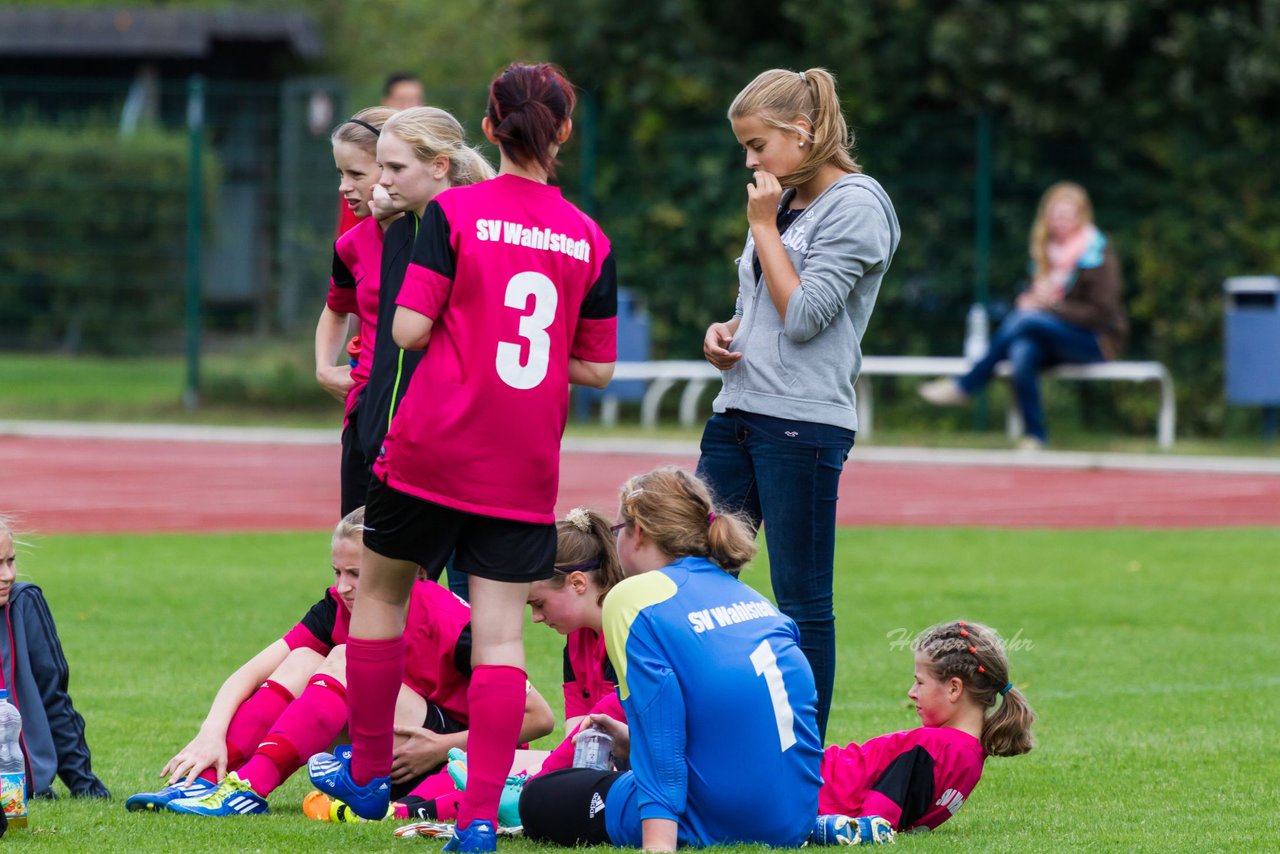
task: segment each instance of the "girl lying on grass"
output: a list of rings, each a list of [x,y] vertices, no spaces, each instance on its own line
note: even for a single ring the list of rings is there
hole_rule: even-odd
[[[1001,641],[995,631],[978,623],[958,621],[932,626],[915,639],[915,678],[908,694],[923,725],[916,729],[882,735],[860,744],[827,747],[823,759],[819,811],[823,814],[859,817],[881,816],[896,830],[933,829],[958,812],[978,782],[987,756],[1013,756],[1029,752],[1033,746],[1031,727],[1036,718],[1021,692],[1008,680],[1009,666]],[[820,819],[816,831],[833,824]],[[823,842],[821,832],[814,841]]]

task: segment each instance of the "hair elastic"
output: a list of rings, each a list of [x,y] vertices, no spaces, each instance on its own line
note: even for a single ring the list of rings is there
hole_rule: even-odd
[[[712,524],[716,517],[715,511],[710,511],[707,516],[707,521],[708,525]]]
[[[1009,690],[1011,690],[1013,686],[1011,682],[1007,682],[1000,690],[999,693],[1002,697],[1007,694]]]
[[[801,81],[807,85],[808,83],[806,74],[804,71],[800,71],[799,74]]]
[[[364,120],[352,117],[348,119],[344,123],[353,123],[361,126],[367,129],[375,135],[375,137],[380,137],[380,130]]]
[[[563,566],[557,564],[554,568],[555,570],[566,574],[576,571],[589,571],[600,568],[600,560],[593,560],[582,563]]]
[[[591,522],[589,514],[587,510],[581,507],[575,507],[569,511],[564,520],[571,524],[578,530],[585,533],[589,533],[591,528]]]

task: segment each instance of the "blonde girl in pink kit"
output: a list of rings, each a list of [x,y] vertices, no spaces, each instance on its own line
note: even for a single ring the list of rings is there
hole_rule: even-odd
[[[402,667],[405,603],[417,564],[433,571],[454,552],[454,566],[469,575],[473,621],[473,674],[469,694],[472,732],[485,735],[468,739],[469,781],[449,850],[494,851],[498,801],[515,752],[524,692],[523,610],[532,582],[552,576],[556,547],[554,507],[558,488],[560,442],[566,420],[569,383],[605,387],[616,358],[616,274],[608,240],[596,224],[549,185],[559,148],[570,136],[575,95],[571,85],[554,65],[511,65],[493,79],[483,129],[502,154],[498,178],[440,193],[425,209],[391,329],[396,343],[407,350],[427,350],[383,441],[370,486],[362,577],[348,643],[349,710],[353,752],[350,762],[319,753],[308,766],[317,788],[346,802],[361,818],[382,819],[388,804],[395,680]]]

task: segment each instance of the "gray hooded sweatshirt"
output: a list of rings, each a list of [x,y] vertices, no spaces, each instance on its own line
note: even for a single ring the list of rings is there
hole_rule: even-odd
[[[854,387],[862,362],[861,342],[883,278],[899,242],[900,228],[892,203],[879,183],[864,174],[845,176],[828,187],[782,235],[782,241],[801,282],[788,300],[785,323],[776,311],[762,276],[754,275],[755,247],[750,232],[738,263],[739,291],[734,317],[741,320],[729,350],[743,353],[743,359],[722,374],[723,388],[712,404],[715,413],[735,409],[792,420],[833,425],[855,431],[858,427]],[[779,205],[787,206],[795,191],[787,190]]]

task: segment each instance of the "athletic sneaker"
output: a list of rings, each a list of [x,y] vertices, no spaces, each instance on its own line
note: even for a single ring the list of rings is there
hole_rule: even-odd
[[[891,823],[880,816],[853,817],[842,815],[818,815],[807,844],[815,846],[894,844],[895,836]]]
[[[449,749],[447,753],[448,760],[446,767],[455,784],[458,791],[465,791],[467,780],[467,757],[465,751],[455,747]]]
[[[253,791],[248,782],[243,780],[234,772],[230,772],[213,791],[199,798],[187,798],[170,801],[167,805],[168,810],[181,813],[214,817],[241,815],[266,814],[269,810],[266,800]]]
[[[180,782],[168,785],[155,792],[139,793],[127,798],[125,806],[128,811],[161,810],[171,801],[186,798],[198,798],[210,793],[216,788],[216,784],[197,776],[191,783]]]
[[[963,391],[955,380],[950,378],[941,378],[925,383],[917,388],[918,395],[929,403],[939,406],[960,406],[969,402],[971,396]]]
[[[402,825],[393,830],[393,835],[399,838],[427,837],[445,839],[452,839],[456,828],[454,822],[444,822],[429,820],[424,820]]]
[[[376,777],[363,787],[355,782],[350,773],[349,757],[344,759],[329,753],[317,753],[309,759],[307,766],[311,782],[323,793],[342,802],[359,817],[373,821],[380,820],[387,816],[390,803],[390,786],[389,777]]]
[[[459,852],[459,854],[484,854],[497,851],[495,827],[490,821],[483,819],[473,819],[466,828],[456,829],[452,838],[443,846],[442,851],[447,852]]]
[[[302,804],[303,813],[310,819],[321,821],[339,823],[363,823],[368,821],[356,815],[346,804],[319,791],[313,790],[304,796]],[[395,804],[392,803],[389,807],[386,818],[395,818]]]
[[[525,783],[529,780],[528,770],[507,777],[500,798],[498,817],[499,825],[505,827],[522,827],[522,822],[519,812],[519,802]],[[466,753],[458,748],[451,748],[448,753],[449,760],[447,768],[458,790],[465,792],[467,783]]]

